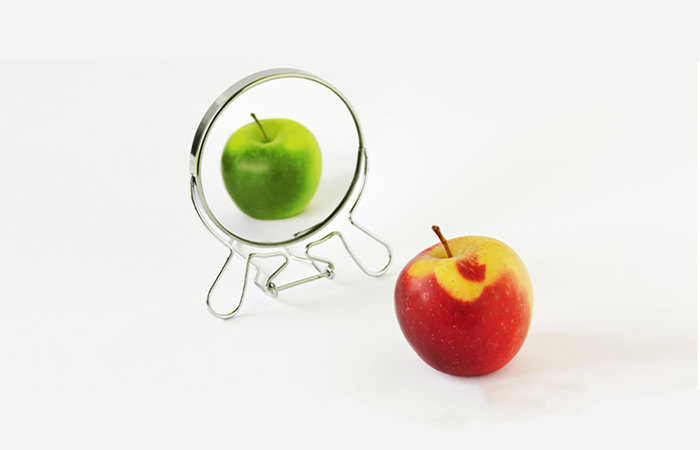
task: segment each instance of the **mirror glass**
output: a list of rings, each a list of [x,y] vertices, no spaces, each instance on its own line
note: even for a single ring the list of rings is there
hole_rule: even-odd
[[[221,224],[234,234],[250,241],[265,244],[282,242],[294,239],[297,235],[326,220],[343,201],[352,185],[358,163],[358,134],[351,113],[342,101],[333,91],[314,81],[301,78],[283,78],[270,80],[249,89],[238,96],[224,109],[212,126],[201,154],[201,179],[202,187],[211,211]],[[259,123],[254,121],[250,113],[254,113]]]

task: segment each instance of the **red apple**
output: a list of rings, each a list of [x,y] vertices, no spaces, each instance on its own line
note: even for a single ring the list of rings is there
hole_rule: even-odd
[[[433,227],[442,242],[422,251],[405,266],[398,278],[395,290],[395,309],[402,332],[416,353],[430,366],[445,373],[461,376],[481,375],[495,371],[507,364],[520,349],[526,337],[532,317],[533,299],[531,282],[523,262],[511,248],[496,239],[477,236],[465,236],[445,241],[437,227]]]

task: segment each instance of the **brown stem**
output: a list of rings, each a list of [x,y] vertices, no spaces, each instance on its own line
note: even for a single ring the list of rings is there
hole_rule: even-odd
[[[251,115],[260,129],[264,138],[266,142],[269,142],[269,140],[261,124],[254,113],[251,113]]]
[[[446,240],[442,234],[440,228],[436,225],[432,225],[432,229],[436,234],[440,240],[442,244],[445,249],[447,256],[451,258],[453,256]]]

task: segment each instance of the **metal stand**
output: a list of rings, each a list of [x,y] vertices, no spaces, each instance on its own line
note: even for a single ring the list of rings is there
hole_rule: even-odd
[[[239,81],[224,92],[212,105],[202,119],[195,135],[190,158],[190,191],[193,204],[198,215],[208,230],[229,249],[229,254],[207,293],[206,302],[209,311],[215,316],[221,319],[231,318],[240,310],[246,293],[251,269],[254,273],[254,283],[270,296],[276,297],[280,291],[302,284],[323,278],[333,279],[335,269],[332,261],[310,254],[313,248],[337,236],[356,265],[367,275],[377,277],[385,273],[391,262],[391,250],[387,244],[352,218],[363,193],[367,174],[367,153],[363,143],[362,133],[357,116],[347,99],[332,85],[309,73],[292,69],[272,69],[253,74]],[[341,201],[326,219],[307,229],[294,234],[291,239],[277,242],[255,242],[235,234],[222,225],[215,217],[207,203],[201,183],[201,156],[209,133],[218,116],[236,97],[255,86],[265,82],[282,78],[299,78],[315,82],[331,90],[345,105],[352,116],[359,140],[356,168],[350,187]],[[307,243],[303,255],[293,253],[290,246],[306,241],[327,226],[350,200],[354,194],[355,198],[347,215],[349,223],[385,248],[387,253],[387,261],[381,269],[374,271],[367,268],[352,250],[340,231],[332,231],[321,238]],[[210,299],[224,272],[235,257],[241,258],[245,262],[241,292],[237,303],[230,312],[223,313],[217,312],[211,305]],[[279,285],[275,284],[274,280],[288,265],[290,260],[311,265],[316,274]],[[267,276],[253,261],[277,257],[282,259],[282,264]],[[262,250],[248,252],[241,249],[240,243]],[[276,251],[263,251],[274,247]]]

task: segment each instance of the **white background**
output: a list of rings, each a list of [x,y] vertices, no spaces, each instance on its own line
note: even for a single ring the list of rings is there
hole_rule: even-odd
[[[95,3],[63,2],[50,5],[26,4],[0,16],[0,136],[5,189],[0,227],[0,442],[3,448],[54,448],[345,447],[536,446],[562,448],[650,446],[697,449],[700,412],[696,375],[697,205],[697,9],[692,2],[635,3],[593,2],[568,7],[562,2],[491,3],[476,7],[463,3],[336,5],[324,2],[247,5],[198,4],[196,12],[172,5],[102,7]],[[253,289],[240,316],[222,323],[208,314],[202,297],[226,254],[199,222],[188,198],[188,155],[194,131],[207,106],[229,85],[252,72],[278,66],[303,68],[326,79],[344,91],[361,117],[370,158],[370,177],[357,218],[392,244],[395,261],[385,277],[370,279],[354,268],[336,241],[324,249],[338,264],[337,278],[288,290],[275,301]],[[493,236],[511,245],[528,265],[535,289],[535,316],[525,346],[509,365],[490,376],[457,379],[434,371],[420,361],[402,337],[393,313],[393,286],[399,270],[416,253],[434,242],[433,222],[449,236],[472,234]],[[358,247],[366,256],[373,250],[358,238]]]

